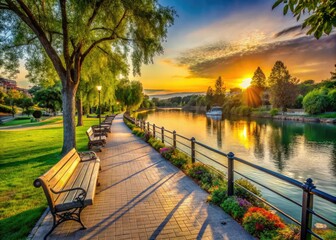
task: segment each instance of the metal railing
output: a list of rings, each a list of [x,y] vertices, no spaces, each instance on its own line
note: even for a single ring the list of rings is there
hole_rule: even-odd
[[[227,169],[227,173],[228,187],[227,192],[228,196],[233,196],[234,192],[234,185],[238,185],[243,188],[256,198],[280,213],[293,222],[301,227],[300,238],[302,240],[311,239],[313,235],[314,237],[324,240],[312,230],[312,220],[314,216],[324,221],[334,227],[336,227],[336,223],[324,216],[318,213],[313,210],[314,202],[314,195],[321,198],[332,204],[336,204],[336,197],[317,189],[310,177],[303,183],[271,170],[262,167],[242,159],[235,157],[234,153],[230,152],[226,154],[218,150],[199,142],[193,137],[190,139],[176,133],[176,131],[169,131],[163,127],[159,127],[154,124],[129,117],[131,116],[124,115],[125,118],[139,127],[144,131],[151,133],[154,137],[160,139],[164,143],[169,145],[183,152],[191,157],[193,163],[199,161],[209,165],[209,162],[205,163],[204,161],[196,157],[196,155],[206,159],[212,163],[210,166],[217,168],[213,164],[217,165],[219,167]],[[301,203],[296,201],[269,187],[236,170],[234,166],[236,162],[245,165],[274,177],[289,184],[301,189],[302,191],[302,199]],[[301,208],[301,221],[296,220],[293,216],[283,211],[234,181],[235,174],[240,176],[266,189]],[[199,148],[207,150],[219,156],[217,158],[225,157],[227,160],[227,166],[222,163],[213,157],[203,153]]]

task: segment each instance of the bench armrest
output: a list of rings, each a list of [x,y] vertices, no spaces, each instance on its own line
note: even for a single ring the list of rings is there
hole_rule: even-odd
[[[81,161],[87,161],[94,160],[98,159],[98,157],[94,151],[86,151],[82,152],[78,152],[79,155],[81,159]]]
[[[59,191],[55,191],[51,188],[50,190],[55,194],[58,194],[67,192],[76,191],[80,190],[82,192],[75,198],[75,202],[81,202],[83,204],[86,197],[87,193],[84,189],[80,187],[75,187],[77,188],[65,189]]]

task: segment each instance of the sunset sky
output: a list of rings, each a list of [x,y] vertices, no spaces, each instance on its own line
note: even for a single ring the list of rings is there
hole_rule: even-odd
[[[297,77],[303,81],[310,79],[317,81],[329,78],[336,62],[336,30],[329,36],[324,36],[318,40],[306,35],[294,18],[290,14],[283,16],[281,6],[272,12],[271,7],[274,1],[266,0],[173,0],[158,0],[162,5],[175,7],[178,15],[173,26],[169,30],[167,41],[164,44],[165,54],[155,57],[153,65],[143,66],[141,77],[130,75],[129,78],[141,81],[148,95],[175,92],[205,92],[208,86],[213,85],[218,76],[222,77],[227,88],[238,87],[246,78],[251,78],[256,68],[260,66],[268,78],[275,61],[280,60],[284,62],[292,76]],[[24,79],[25,72],[22,72],[18,78],[19,85],[26,87],[30,85]]]
[[[164,45],[165,49],[165,54],[155,58],[154,65],[143,66],[141,77],[134,77],[142,82],[147,93],[152,94],[164,93],[169,91],[186,92],[205,92],[208,86],[214,84],[216,77],[221,76],[228,88],[239,87],[243,80],[252,77],[256,68],[260,66],[268,78],[275,61],[280,60],[284,62],[292,76],[297,77],[303,81],[310,79],[317,81],[330,78],[330,71],[333,71],[336,60],[336,37],[335,30],[331,36],[324,36],[318,40],[306,35],[291,14],[283,16],[281,7],[271,11],[273,1],[265,0],[246,1],[240,0],[182,0],[160,0],[161,5],[172,6],[176,9],[179,16],[176,20],[174,25],[170,28],[167,41]]]

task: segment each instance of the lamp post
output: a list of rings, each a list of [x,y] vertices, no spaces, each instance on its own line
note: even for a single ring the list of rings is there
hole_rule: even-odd
[[[100,94],[102,87],[103,86],[97,86],[98,93],[99,97],[99,129],[100,133],[99,135],[101,140],[101,132],[102,134],[101,129],[101,109],[100,98]]]

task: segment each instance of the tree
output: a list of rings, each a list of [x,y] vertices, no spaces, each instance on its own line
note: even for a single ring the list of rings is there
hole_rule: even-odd
[[[56,73],[62,83],[63,117],[63,154],[76,146],[75,131],[75,98],[81,77],[81,73],[84,62],[94,51],[100,56],[107,56],[108,61],[112,62],[118,57],[131,60],[134,74],[139,74],[142,63],[152,63],[154,56],[163,52],[162,41],[167,37],[167,28],[172,25],[176,14],[174,9],[160,5],[156,0],[113,0],[79,1],[56,0],[52,1],[0,0],[0,67],[4,68],[8,73],[16,73],[19,66],[19,59],[25,57],[26,65],[30,70],[30,74],[40,77],[44,74],[50,76]],[[114,51],[119,48],[122,51]]]
[[[120,81],[118,85],[117,84],[116,95],[117,100],[121,102],[122,104],[126,106],[127,111],[135,110],[135,109],[139,108],[139,107],[142,102],[144,94],[143,93],[143,89],[142,84],[138,81],[131,81],[125,79],[121,81]]]
[[[24,96],[23,97],[17,100],[17,106],[21,107],[24,111],[23,113],[29,114],[28,115],[28,116],[32,113],[29,111],[32,106],[34,106],[33,100],[30,97]]]
[[[211,86],[209,86],[206,93],[207,108],[211,109],[210,108],[213,103],[214,98],[214,94],[213,90]]]
[[[264,89],[266,86],[266,77],[264,73],[263,72],[259,66],[254,73],[253,78],[252,76],[251,86],[257,87],[261,89]]]
[[[277,0],[272,7],[272,10],[278,6],[283,2],[283,12],[285,16],[288,12],[289,9],[292,12],[298,21],[301,17],[301,15],[308,16],[304,21],[302,25],[302,28],[309,26],[310,28],[306,34],[314,34],[315,38],[319,39],[322,35],[324,33],[328,35],[331,33],[332,29],[336,27],[336,1],[328,0],[324,1],[314,0],[310,1],[304,0]]]
[[[38,105],[45,108],[48,108],[54,113],[61,108],[62,104],[62,100],[60,86],[58,85],[54,85],[56,86],[46,88],[42,88],[36,92],[35,91],[34,97],[34,101],[40,104]]]
[[[15,106],[20,98],[22,98],[22,94],[18,91],[14,89],[12,89],[7,92],[7,97],[5,99],[5,103],[8,105],[10,105],[12,110],[11,111],[13,118],[16,112]]]
[[[280,107],[285,112],[286,108],[294,104],[298,93],[297,87],[298,79],[292,78],[283,62],[277,61],[273,67],[268,80],[268,85],[270,89],[271,101],[273,107]]]
[[[215,83],[215,88],[214,95],[213,100],[214,98],[214,104],[222,106],[225,100],[225,97],[226,89],[224,83],[224,82],[220,76],[219,76]]]

